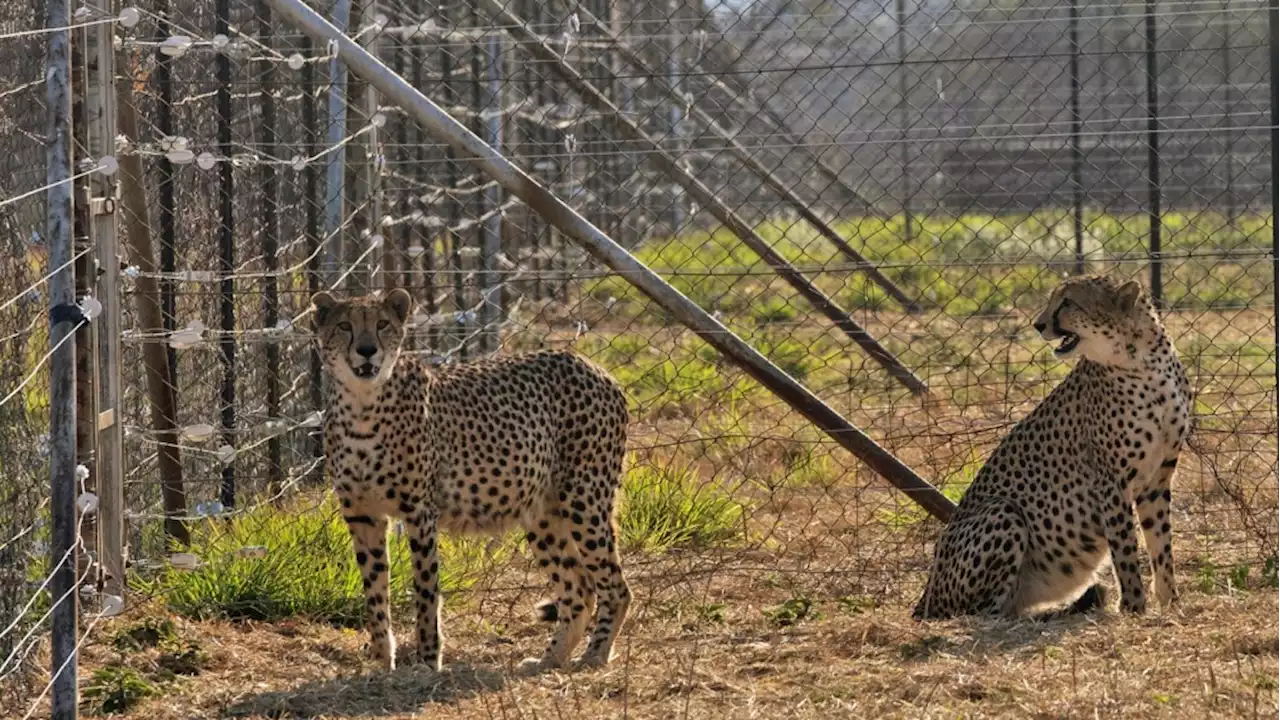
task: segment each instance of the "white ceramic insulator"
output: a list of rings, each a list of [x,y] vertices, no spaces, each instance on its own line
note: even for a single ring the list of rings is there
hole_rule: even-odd
[[[289,56],[287,60],[287,64],[289,68],[296,71],[301,69],[305,66],[306,62],[305,58],[300,53],[294,53]]]
[[[95,493],[89,492],[84,492],[77,499],[77,508],[81,514],[91,514],[96,512],[99,506],[99,498]]]
[[[211,153],[206,151],[201,153],[196,159],[196,163],[199,168],[203,170],[210,170],[214,168],[216,164],[216,157]]]
[[[230,465],[235,459],[237,452],[235,448],[229,445],[221,445],[214,453],[215,457],[224,465]]]
[[[112,176],[118,171],[119,167],[118,162],[114,156],[104,156],[97,162],[96,171],[103,176]]]
[[[183,440],[190,442],[204,442],[212,438],[215,430],[212,425],[205,423],[200,423],[187,426],[181,429],[180,435]]]
[[[99,613],[100,617],[105,618],[116,617],[123,613],[125,606],[125,601],[121,596],[113,595],[103,595],[101,603],[101,609]]]
[[[134,7],[126,7],[119,12],[117,19],[120,25],[126,29],[130,29],[136,26],[140,22],[141,14],[138,8]]]
[[[159,50],[162,54],[171,57],[182,57],[192,47],[193,43],[192,38],[182,35],[175,35],[167,38],[160,43]]]
[[[88,320],[93,320],[102,314],[103,307],[101,302],[92,296],[86,296],[80,301],[79,305],[81,312]]]
[[[199,558],[195,555],[190,553],[175,553],[170,555],[168,559],[169,563],[173,568],[183,570],[193,570],[200,566]]]
[[[100,612],[100,616],[105,618],[118,616],[125,610],[125,603],[122,597],[115,595],[104,595],[102,599],[102,607]]]

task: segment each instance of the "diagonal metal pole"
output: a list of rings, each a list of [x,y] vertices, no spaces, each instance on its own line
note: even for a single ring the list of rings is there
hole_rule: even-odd
[[[708,50],[708,56],[718,56],[723,68],[711,68],[720,72],[718,76],[707,75],[703,78],[733,101],[740,105],[753,117],[762,117],[772,124],[789,147],[808,156],[812,166],[830,182],[840,186],[849,196],[870,210],[876,206],[857,189],[842,177],[840,170],[834,167],[816,151],[804,142],[797,132],[793,130],[783,115],[772,107],[767,97],[761,98],[745,78],[752,74],[739,70],[738,63],[746,54],[741,52],[736,58],[724,57],[728,53],[716,44]],[[719,34],[723,32],[710,14],[703,19],[702,28],[708,32]]]
[[[571,88],[599,110],[612,116],[614,124],[642,146],[647,146],[648,157],[654,160],[682,187],[804,297],[914,394],[928,394],[928,387],[830,298],[818,289],[700,181],[681,166],[678,160],[623,113],[601,92],[571,66],[535,32],[502,5],[500,0],[476,0],[505,30],[512,35],[540,62],[550,66]]]
[[[602,262],[699,335],[703,340],[743,367],[749,374],[937,518],[946,522],[954,510],[954,504],[916,473],[692,301],[678,291],[543,186],[454,119],[300,0],[267,0],[283,17],[317,40],[335,43],[338,53],[354,73],[360,75],[434,135],[455,149]]]
[[[715,120],[696,104],[690,104],[691,114],[701,123],[708,127],[741,163],[760,178],[786,201],[803,218],[875,283],[911,313],[918,313],[921,307],[860,253],[802,200],[790,186],[777,177],[728,132],[718,125]],[[684,104],[686,99],[666,76],[656,70],[641,56],[584,7],[579,7],[577,11],[581,19],[598,29],[612,44],[617,51],[640,72],[657,80],[657,85],[671,100]]]

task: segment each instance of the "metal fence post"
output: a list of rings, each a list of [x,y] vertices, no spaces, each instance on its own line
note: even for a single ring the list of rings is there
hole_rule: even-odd
[[[1272,252],[1273,272],[1280,263],[1280,96],[1276,95],[1280,92],[1280,5],[1272,5],[1268,11],[1270,47],[1270,71],[1269,84],[1271,129],[1270,127],[1271,161],[1271,206]],[[1273,327],[1280,327],[1280,283],[1273,283]]]
[[[896,20],[895,33],[898,58],[898,122],[900,133],[900,165],[902,176],[902,190],[901,205],[904,218],[904,242],[910,243],[913,237],[911,198],[912,193],[911,180],[910,153],[907,116],[909,87],[907,77],[907,53],[905,31],[906,12],[905,7],[905,0],[896,0],[895,6]]]
[[[1074,271],[1077,275],[1084,274],[1086,264],[1084,242],[1083,211],[1083,184],[1082,177],[1083,155],[1081,143],[1082,119],[1080,105],[1081,82],[1080,73],[1079,11],[1077,0],[1072,0],[1069,9],[1070,79],[1071,159],[1072,210],[1075,251]]]
[[[76,427],[76,464],[89,472],[77,482],[76,493],[98,493],[97,438],[97,360],[96,329],[93,324],[85,322],[77,324],[75,343]],[[90,199],[92,195],[91,177],[78,177],[73,183],[73,269],[75,277],[75,297],[79,299],[94,295],[96,280],[96,259],[93,250],[94,222]],[[71,35],[71,83],[72,111],[71,122],[73,147],[71,157],[73,170],[81,171],[90,160],[89,156],[77,158],[77,149],[88,149],[90,125],[87,104],[87,95],[91,82],[88,71],[87,30],[81,29]],[[78,521],[81,556],[77,565],[77,575],[96,584],[100,557],[98,514],[86,513]]]
[[[1224,190],[1227,222],[1228,227],[1235,227],[1237,214],[1236,199],[1234,154],[1235,150],[1233,113],[1234,109],[1235,91],[1231,83],[1232,67],[1231,63],[1232,59],[1230,33],[1232,14],[1229,0],[1223,0],[1221,17],[1222,29],[1222,40],[1219,51],[1224,92],[1222,100],[1223,124],[1225,129],[1223,143],[1225,186]]]
[[[677,95],[682,93],[679,54],[682,38],[677,20],[680,3],[674,0],[669,5],[669,15],[663,30],[671,36],[667,49],[666,66],[667,82]],[[669,134],[667,146],[677,163],[681,162],[684,149],[682,140],[683,120],[683,108],[681,103],[672,100],[668,105],[667,130]],[[673,182],[671,186],[672,197],[670,218],[672,235],[678,235],[682,230],[686,221],[685,212],[686,197],[683,188],[677,183]]]
[[[1146,90],[1148,173],[1149,258],[1150,266],[1150,295],[1157,307],[1163,306],[1162,247],[1162,213],[1161,206],[1158,71],[1156,19],[1156,0],[1145,0]]]
[[[335,53],[330,61],[327,128],[326,139],[326,171],[324,217],[324,233],[321,240],[325,247],[322,253],[322,277],[325,286],[332,287],[340,273],[344,257],[343,246],[343,222],[345,191],[345,146],[347,101],[346,96],[347,73],[345,63]],[[336,0],[333,7],[333,24],[345,33],[350,19],[351,0]]]
[[[306,199],[305,222],[306,246],[308,259],[306,277],[308,297],[323,288],[328,258],[321,244],[327,245],[328,231],[327,221],[328,213],[327,195],[321,196],[321,192],[327,193],[331,188],[320,183],[320,173],[314,162],[307,162],[303,170],[303,195]],[[301,111],[306,157],[315,158],[321,150],[323,134],[319,127],[320,116],[316,94],[319,87],[317,63],[308,63],[303,67],[302,82],[305,93]],[[309,380],[308,402],[312,408],[323,408],[324,396],[324,382],[323,369],[318,347],[311,343],[308,362]],[[322,433],[313,428],[310,432],[310,453],[314,460],[314,468],[306,479],[311,486],[323,484],[324,473]],[[314,49],[316,44],[309,36],[300,43],[302,52],[310,54]]]
[[[175,282],[171,279],[176,271],[176,202],[174,165],[166,153],[157,157],[158,183],[158,219],[160,246],[159,253],[160,271],[165,276],[159,282],[164,330],[171,332],[176,330],[176,307]],[[168,21],[171,7],[169,0],[158,0],[156,7],[156,42],[154,78],[157,86],[156,125],[160,134],[165,137],[173,136],[173,105],[172,58],[160,51],[158,44],[166,40],[172,29]],[[170,398],[165,403],[174,412],[169,421],[176,425],[178,393],[177,350],[166,343],[164,347],[168,364],[168,382],[159,391],[169,393]],[[145,180],[139,175],[136,182],[141,183]],[[176,445],[176,433],[171,441]],[[138,140],[136,134],[130,138]]]
[[[483,194],[481,262],[482,268],[482,281],[479,320],[481,353],[497,352],[500,344],[500,324],[503,312],[502,301],[502,283],[498,272],[503,219],[502,210],[502,188],[495,183],[489,183]],[[487,37],[486,79],[481,107],[486,142],[494,148],[503,148],[502,113],[503,55],[501,33],[492,30]]]
[[[125,585],[124,548],[124,518],[120,337],[122,320],[119,288],[120,268],[118,243],[117,174],[100,174],[93,175],[91,203],[93,238],[98,277],[96,297],[103,307],[97,323],[99,413],[97,417],[97,477],[99,536],[98,554],[104,579],[103,589],[106,594],[123,598]],[[85,30],[86,49],[89,71],[86,85],[89,151],[93,159],[115,155],[116,117],[114,32],[111,25],[101,24]],[[113,13],[117,4],[109,1],[106,12]]]
[[[259,166],[259,183],[262,190],[261,216],[259,229],[265,277],[262,282],[264,326],[272,329],[279,323],[279,250],[280,222],[279,211],[280,187],[277,166],[271,163],[264,163]],[[278,138],[276,122],[276,63],[269,59],[263,59],[255,70],[261,79],[260,103],[262,152],[269,157],[276,157]],[[280,346],[278,342],[269,342],[265,348],[266,372],[266,413],[269,418],[278,419],[281,413]],[[281,437],[274,433],[268,441],[268,482],[271,495],[276,496],[283,483],[283,471]],[[258,0],[255,10],[258,40],[262,47],[272,48],[271,8],[262,0]]]
[[[232,277],[235,271],[234,193],[234,169],[230,159],[234,152],[232,137],[231,62],[227,53],[218,53],[215,63],[217,84],[216,100],[218,154],[223,160],[219,165],[218,194],[220,211],[219,232],[220,264],[220,328],[222,332],[219,342],[222,370],[220,394],[221,440],[224,445],[234,448],[236,444],[236,388],[235,283]],[[237,504],[234,460],[234,455],[225,462],[221,475],[220,503],[229,509]],[[230,33],[230,0],[217,0],[215,7],[215,33],[225,36]]]
[[[48,41],[46,60],[47,181],[45,239],[49,246],[49,265],[57,269],[49,279],[50,317],[50,425],[49,440],[51,483],[50,590],[53,601],[51,612],[51,666],[52,684],[51,715],[54,720],[74,720],[78,715],[78,673],[76,651],[78,635],[76,480],[75,333],[77,328],[74,293],[72,203],[72,98],[70,56],[70,6],[68,0],[47,0],[45,18]]]

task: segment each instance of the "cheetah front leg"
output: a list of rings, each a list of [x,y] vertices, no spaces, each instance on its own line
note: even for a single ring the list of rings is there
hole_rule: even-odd
[[[374,517],[352,513],[344,513],[344,518],[352,537],[356,561],[360,571],[366,600],[367,624],[370,635],[370,655],[373,660],[389,670],[395,668],[395,640],[390,627],[390,606],[388,600],[388,581],[389,577],[386,548],[388,520],[384,517]]]
[[[439,566],[438,559],[438,517],[433,513],[424,511],[405,519],[409,534],[409,543],[413,558],[417,615],[417,645],[413,659],[438,672],[442,666],[443,639],[440,618]]]
[[[1167,606],[1178,598],[1174,578],[1171,536],[1171,483],[1178,461],[1176,456],[1163,462],[1152,483],[1137,493],[1134,498],[1154,576],[1154,591],[1156,599],[1162,606]]]
[[[1095,493],[1099,516],[1109,548],[1113,565],[1121,590],[1121,611],[1139,614],[1146,610],[1145,590],[1139,567],[1137,543],[1137,530],[1133,505],[1125,496],[1118,483],[1109,483],[1106,487]]]

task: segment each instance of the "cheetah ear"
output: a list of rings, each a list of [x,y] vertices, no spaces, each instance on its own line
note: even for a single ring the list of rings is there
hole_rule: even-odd
[[[1130,280],[1118,288],[1119,304],[1122,311],[1129,312],[1135,308],[1138,300],[1142,293],[1142,287],[1140,283],[1134,280]]]
[[[405,323],[408,319],[413,309],[414,302],[410,294],[404,288],[396,288],[388,293],[383,301],[383,305],[392,312],[401,323]]]
[[[314,324],[317,328],[325,323],[330,316],[333,309],[337,304],[337,301],[330,293],[322,291],[313,295],[311,299],[311,304],[314,309],[313,316],[314,320]]]

